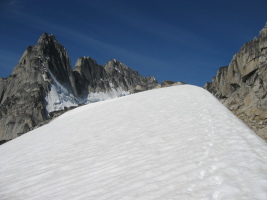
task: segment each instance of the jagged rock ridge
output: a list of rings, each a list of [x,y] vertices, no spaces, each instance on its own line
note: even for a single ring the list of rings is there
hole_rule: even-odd
[[[0,141],[7,141],[27,132],[51,120],[51,116],[56,116],[66,109],[91,102],[127,95],[136,91],[151,89],[158,86],[157,80],[153,77],[143,77],[134,71],[118,61],[112,60],[103,66],[99,65],[92,59],[88,57],[82,57],[78,59],[72,71],[69,58],[65,48],[56,40],[54,36],[44,33],[40,38],[35,46],[30,46],[26,49],[17,65],[10,76],[6,78],[0,78]]]
[[[259,37],[256,37],[251,41],[244,44],[238,53],[234,55],[232,60],[228,66],[220,68],[215,76],[210,83],[206,83],[204,87],[216,97],[237,116],[242,120],[261,137],[267,141],[267,22],[265,26],[260,32]]]
[[[124,91],[131,93],[135,92],[136,88],[140,87],[144,90],[152,89],[158,84],[155,78],[151,76],[145,77],[140,76],[138,72],[131,69],[122,63],[114,59],[113,59],[108,62],[103,66],[97,64],[96,61],[89,57],[80,57],[77,61],[73,70],[74,76],[75,76],[76,84],[79,96],[86,96],[91,93],[101,93],[99,92],[110,93],[115,89],[117,92]]]

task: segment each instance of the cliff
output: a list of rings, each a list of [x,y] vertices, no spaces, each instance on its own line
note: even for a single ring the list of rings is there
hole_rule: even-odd
[[[211,82],[207,83],[204,87],[216,97],[238,117],[242,120],[257,134],[264,139],[267,140],[267,22],[265,26],[260,32],[259,36],[254,38],[253,40],[244,44],[238,53],[234,55],[232,60],[228,66],[223,67],[218,70],[217,75],[213,78]]]

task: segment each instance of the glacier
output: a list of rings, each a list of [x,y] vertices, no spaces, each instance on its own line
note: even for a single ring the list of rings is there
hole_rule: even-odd
[[[140,199],[148,200],[162,199],[197,200],[219,199],[250,200],[267,200],[267,144],[261,139],[208,92],[197,86],[183,85],[151,90],[144,92],[82,106],[67,112],[45,125],[0,146],[0,199],[24,200],[29,199],[66,199],[123,200]]]

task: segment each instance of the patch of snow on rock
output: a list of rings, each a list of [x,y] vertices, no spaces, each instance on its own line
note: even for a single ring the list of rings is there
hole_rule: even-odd
[[[78,106],[78,103],[75,97],[71,91],[58,82],[54,76],[48,68],[46,68],[53,81],[51,84],[51,87],[49,92],[45,98],[46,103],[47,103],[46,107],[47,113],[48,113],[59,110],[63,110],[64,108],[65,107]]]
[[[107,100],[124,96],[129,95],[130,95],[130,93],[129,91],[125,91],[120,87],[116,88],[111,88],[111,90],[106,92],[100,92],[94,93],[90,92],[86,98],[80,99],[79,98],[79,102],[83,104],[94,103],[100,101],[102,101]]]

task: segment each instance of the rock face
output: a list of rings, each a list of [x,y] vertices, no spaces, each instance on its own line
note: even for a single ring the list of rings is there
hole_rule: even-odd
[[[151,89],[159,85],[154,77],[142,77],[139,74],[118,61],[112,60],[103,66],[99,65],[92,59],[88,57],[82,57],[78,59],[72,71],[69,58],[65,48],[56,40],[54,36],[44,33],[40,38],[35,46],[30,46],[26,49],[17,65],[10,76],[6,78],[0,78],[0,143],[13,139],[49,121],[53,116],[57,116],[65,110],[75,107],[79,105],[121,96],[129,94],[134,92],[136,88],[140,87],[144,90]]]
[[[90,96],[90,94],[101,93],[111,94],[115,92],[120,95],[125,95],[125,92],[129,93],[133,93],[136,88],[140,87],[144,90],[152,89],[158,84],[157,80],[153,77],[142,77],[138,72],[131,69],[122,63],[114,59],[113,59],[108,62],[103,66],[97,64],[96,61],[89,57],[80,57],[77,61],[73,70],[77,88],[79,96]]]
[[[181,81],[177,82],[166,80],[167,81],[163,81],[161,84],[161,87],[167,87],[181,85],[185,85],[186,83]]]
[[[66,57],[56,58],[56,56],[60,55],[61,46],[57,45],[58,49],[54,44],[54,40],[53,36],[48,36],[47,34],[43,34],[35,46],[29,46],[23,54],[18,64],[14,69],[11,75],[5,79],[1,79],[0,88],[0,140],[10,140],[30,130],[39,125],[48,119],[48,114],[45,109],[46,103],[44,99],[46,95],[49,91],[49,87],[52,80],[47,71],[49,70],[54,71],[55,67],[55,60],[57,59],[66,61]],[[53,51],[54,55],[51,59],[49,52],[49,51]],[[47,66],[43,63],[49,64]]]
[[[113,86],[122,88],[122,90],[130,91],[131,93],[135,92],[136,88],[143,88],[143,90],[148,90],[154,88],[158,83],[155,78],[151,76],[147,77],[144,77],[140,76],[138,72],[133,70],[129,68],[125,65],[114,59],[113,59],[104,65],[104,68],[109,78],[109,81]]]
[[[229,65],[229,66],[222,67],[218,70],[217,74],[210,83],[207,83],[204,87],[216,97],[238,117],[242,120],[261,137],[267,141],[267,22],[265,26],[260,32],[259,37],[255,38],[251,41],[244,44],[238,53],[233,58]]]
[[[103,67],[103,66],[97,64],[97,62],[89,57],[79,57],[77,61],[73,70],[76,82],[78,93],[81,97],[82,96],[88,95],[89,92],[97,93],[100,92],[104,92],[108,91],[109,87],[109,83],[107,77],[107,75]]]

